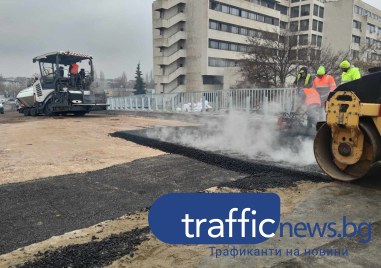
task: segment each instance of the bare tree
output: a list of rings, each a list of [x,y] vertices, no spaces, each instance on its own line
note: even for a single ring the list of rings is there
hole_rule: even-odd
[[[300,33],[296,29],[284,30],[279,32],[267,33],[248,38],[248,50],[244,54],[244,59],[240,61],[241,71],[246,81],[257,86],[270,87],[284,87],[288,78],[295,77],[300,66],[305,66],[309,68],[311,72],[315,73],[320,66],[324,66],[327,73],[331,74],[339,79],[340,73],[339,63],[347,59],[351,60],[351,50],[343,51],[339,51],[335,50],[330,47],[322,47],[308,42],[308,38],[302,38]]]
[[[381,65],[381,57],[379,56],[381,51],[381,42],[377,40],[372,39],[368,39],[360,45],[360,49],[358,53],[353,53],[352,56],[352,63],[357,67],[359,67],[362,72],[365,73],[371,68],[376,67],[380,67]]]
[[[98,73],[95,69],[94,67],[94,79],[95,81],[98,80]]]
[[[151,70],[149,74],[147,72],[146,75],[146,87],[150,89],[153,89],[155,86],[155,82],[154,82],[152,70]]]
[[[351,59],[351,51],[349,50],[345,51],[341,51],[335,50],[328,46],[322,47],[316,47],[310,46],[308,49],[308,56],[304,59],[305,65],[309,67],[311,71],[315,73],[320,66],[324,66],[327,73],[333,76],[338,80],[341,74],[339,66],[342,61],[349,59]]]
[[[287,78],[295,74],[297,66],[296,49],[297,49],[296,34],[289,31],[283,30],[279,32],[267,33],[263,33],[257,36],[249,37],[247,50],[244,54],[244,58],[240,61],[241,71],[245,79],[249,82],[258,86],[269,87],[273,86],[277,87],[281,87],[285,86]]]
[[[126,88],[127,88],[128,79],[127,78],[126,72],[124,72],[123,71],[122,76],[120,80],[121,87]]]
[[[4,83],[5,81],[5,80],[0,73],[0,95],[4,95],[6,91],[6,87]]]
[[[103,81],[101,82],[105,81],[105,75],[103,71],[101,69],[100,74],[100,81]]]
[[[318,49],[314,48],[310,48],[309,55],[308,59],[307,60],[306,65],[309,66],[312,71],[316,71],[320,66],[324,66],[326,70],[327,73],[334,74],[338,74],[339,70],[339,65],[342,60],[349,58],[340,53],[337,53],[329,48],[325,49],[319,48]]]

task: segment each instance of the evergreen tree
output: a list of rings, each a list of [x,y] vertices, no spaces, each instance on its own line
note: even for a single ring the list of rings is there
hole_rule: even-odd
[[[138,63],[137,68],[135,74],[136,74],[135,78],[136,80],[134,88],[135,90],[135,95],[146,94],[146,91],[145,84],[142,77],[142,72],[140,68],[140,63]]]

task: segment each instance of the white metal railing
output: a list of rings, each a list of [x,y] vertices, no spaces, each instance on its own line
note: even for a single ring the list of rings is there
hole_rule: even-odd
[[[234,110],[242,110],[256,112],[265,114],[275,112],[288,112],[294,109],[296,100],[297,90],[292,88],[275,88],[271,89],[247,89],[225,90],[202,92],[187,92],[160,94],[153,94],[139,95],[124,97],[112,97],[108,98],[109,110],[129,110],[150,111],[173,112],[196,112]]]

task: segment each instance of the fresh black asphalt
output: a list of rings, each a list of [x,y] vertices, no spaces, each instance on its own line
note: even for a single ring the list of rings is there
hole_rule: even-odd
[[[164,155],[156,157],[147,158],[97,171],[53,177],[27,182],[0,186],[0,254],[37,242],[42,241],[56,235],[60,235],[66,232],[91,226],[103,221],[117,218],[123,215],[149,207],[159,196],[171,192],[194,192],[244,177],[246,175],[230,171],[181,156],[175,155]]]

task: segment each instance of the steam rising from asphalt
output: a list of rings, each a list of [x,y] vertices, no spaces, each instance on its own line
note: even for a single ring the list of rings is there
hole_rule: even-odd
[[[313,152],[313,140],[309,137],[282,137],[277,128],[276,122],[277,118],[273,116],[269,116],[266,118],[242,112],[233,111],[228,114],[219,120],[204,119],[200,127],[196,128],[170,128],[152,129],[148,131],[147,135],[151,138],[192,147],[209,151],[219,151],[228,152],[231,154],[238,154],[247,158],[280,162],[287,165],[302,166],[314,164],[315,160]]]

